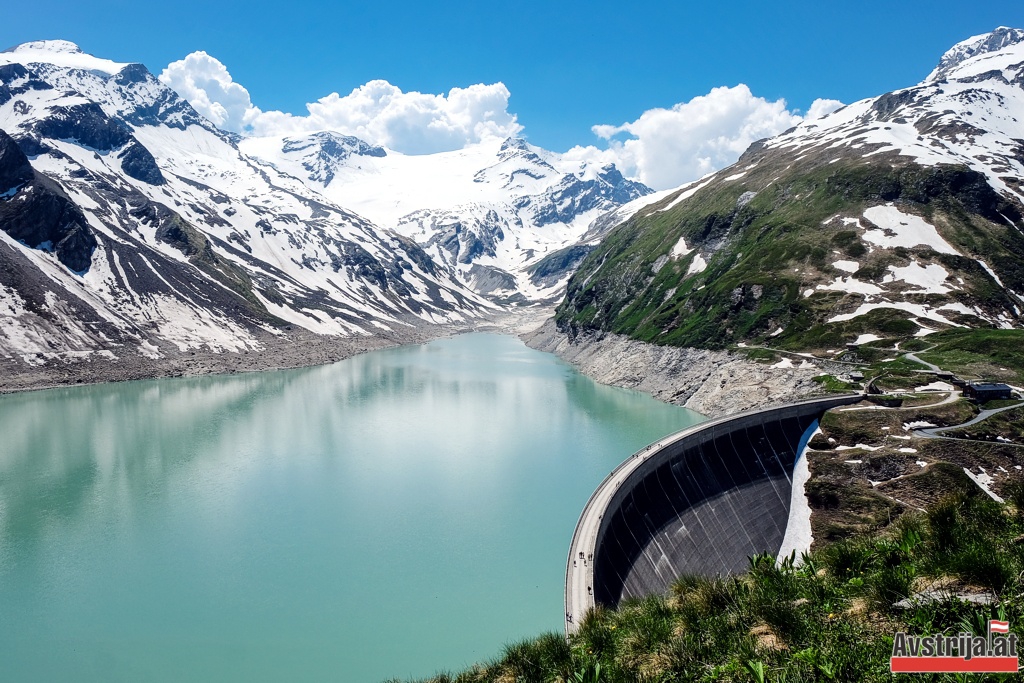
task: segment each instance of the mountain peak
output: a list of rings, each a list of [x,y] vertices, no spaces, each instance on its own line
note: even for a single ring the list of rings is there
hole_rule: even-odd
[[[121,71],[127,64],[96,57],[82,51],[80,47],[72,42],[64,40],[38,40],[24,43],[0,52],[0,64],[18,63],[23,65],[38,64],[47,64],[63,68],[84,70],[107,76],[111,76]]]
[[[285,137],[282,142],[282,148],[284,152],[294,152],[308,150],[313,150],[328,157],[341,161],[352,155],[379,157],[386,156],[386,151],[382,147],[368,143],[357,137],[346,135],[333,131],[325,130],[297,136]]]
[[[325,186],[330,184],[339,170],[351,156],[380,158],[388,155],[383,147],[370,144],[356,137],[346,135],[333,131],[318,131],[312,133],[284,138],[281,142],[281,151],[295,162],[299,163],[308,174],[308,179],[321,183]]]
[[[524,138],[518,137],[508,137],[503,141],[499,151],[517,150],[524,151],[531,151],[528,144]]]
[[[35,52],[45,52],[69,54],[82,54],[81,48],[76,44],[70,41],[62,40],[40,40],[26,42],[5,50],[2,52],[12,53]]]
[[[1024,42],[1024,30],[1001,26],[991,32],[971,37],[956,44],[944,53],[937,66],[927,78],[926,83],[941,80],[953,69],[960,64],[976,56],[1001,50],[1009,46]]]
[[[517,137],[508,137],[502,143],[498,152],[499,161],[506,162],[514,159],[538,164],[549,169],[554,170],[543,156],[523,138]]]

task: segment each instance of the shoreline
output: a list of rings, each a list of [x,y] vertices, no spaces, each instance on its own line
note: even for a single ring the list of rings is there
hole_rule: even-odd
[[[295,330],[286,337],[261,340],[262,348],[255,350],[217,352],[207,349],[167,353],[160,358],[154,359],[135,354],[116,356],[117,348],[61,359],[51,359],[38,366],[14,359],[0,357],[0,395],[59,388],[162,378],[230,375],[328,365],[363,353],[410,344],[421,343],[465,331],[461,328],[450,326],[424,327],[396,334],[367,337],[333,337]]]
[[[215,352],[211,350],[167,351],[157,360],[135,354],[116,356],[117,347],[35,364],[0,355],[0,395],[88,385],[163,378],[231,375],[327,365],[364,353],[411,344],[420,344],[469,332],[494,332],[520,338],[528,347],[555,355],[598,383],[641,391],[660,401],[688,408],[711,419],[755,408],[767,407],[825,394],[812,379],[820,370],[773,368],[727,351],[658,346],[613,334],[592,334],[571,340],[554,326],[554,306],[538,306],[506,311],[464,324],[428,325],[366,337],[337,337],[321,335],[299,328],[281,336],[262,339],[260,350]]]
[[[661,401],[691,409],[709,418],[716,418],[753,409],[771,407],[828,394],[813,379],[822,369],[775,368],[731,352],[655,345],[612,333],[583,335],[572,341],[556,328],[552,317],[532,331],[521,333],[520,338],[531,348],[555,354],[587,376],[601,383],[642,391]]]
[[[54,358],[35,364],[0,354],[0,395],[90,385],[152,379],[230,375],[328,365],[363,353],[412,344],[420,344],[465,333],[492,331],[519,337],[527,328],[533,329],[552,313],[552,308],[532,308],[502,312],[485,319],[464,324],[424,325],[373,336],[347,337],[320,335],[297,327],[283,336],[268,336],[260,340],[262,348],[255,350],[217,352],[205,348],[185,351],[163,349],[161,358],[149,358],[133,352],[119,356],[120,347],[67,354],[62,358]]]

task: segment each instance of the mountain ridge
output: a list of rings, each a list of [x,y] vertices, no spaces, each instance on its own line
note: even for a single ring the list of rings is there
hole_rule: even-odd
[[[655,343],[712,349],[753,342],[804,351],[843,348],[846,343],[883,338],[899,339],[957,326],[1020,327],[1024,298],[1024,193],[1020,184],[1024,168],[1024,32],[1007,32],[994,41],[975,36],[944,67],[944,77],[848,105],[821,119],[803,123],[777,137],[754,143],[737,163],[673,193],[612,230],[573,275],[557,315],[559,328],[570,335],[612,332]]]
[[[455,280],[410,239],[375,226],[305,187],[301,182],[245,157],[237,148],[237,136],[220,131],[140,64],[116,63],[86,55],[68,42],[32,43],[0,53],[0,128],[6,179],[0,193],[4,273],[0,295],[0,359],[19,372],[35,366],[62,373],[67,365],[104,359],[128,365],[162,362],[196,354],[261,353],[320,335],[338,338],[420,338],[422,326],[459,324],[494,313],[496,307]],[[366,343],[351,341],[337,345],[355,348]]]
[[[641,183],[627,179],[614,166],[572,161],[562,155],[535,147],[522,138],[490,138],[458,150],[427,155],[408,155],[343,136],[378,151],[372,154],[329,151],[314,142],[296,145],[289,136],[244,139],[239,146],[248,154],[300,179],[311,189],[373,221],[419,242],[435,260],[448,266],[475,291],[508,302],[528,303],[560,297],[568,271],[540,286],[531,280],[529,270],[544,256],[575,244],[600,215],[653,192]],[[305,172],[318,163],[330,167],[330,175]],[[312,135],[341,135],[326,131]],[[480,272],[490,275],[481,281]]]

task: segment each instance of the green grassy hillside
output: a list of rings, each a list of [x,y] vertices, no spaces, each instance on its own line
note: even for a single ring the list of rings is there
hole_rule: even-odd
[[[983,327],[1019,323],[1021,302],[1004,290],[977,259],[984,260],[1007,289],[1024,293],[1024,234],[1007,220],[1020,221],[1019,209],[992,190],[979,173],[955,166],[921,166],[893,156],[794,159],[782,152],[751,150],[734,166],[715,175],[690,197],[676,203],[673,195],[616,228],[585,260],[569,283],[567,294],[557,313],[558,327],[572,335],[589,330],[612,331],[653,343],[721,349],[735,343],[771,340],[779,348],[808,350],[833,348],[866,332],[889,338],[909,338],[924,327],[939,329],[960,325]],[[865,209],[887,203],[929,222],[959,254],[939,253],[927,246],[884,248],[865,240],[865,228],[881,235],[863,215]],[[947,293],[921,293],[921,287],[892,280],[893,268],[924,267],[939,265],[949,276]],[[881,299],[897,304],[831,324],[828,319],[853,312],[866,300],[863,293],[828,290],[844,277],[882,289]],[[903,303],[935,309],[950,306],[940,314],[949,324],[928,320],[896,307]],[[692,251],[675,259],[670,254],[681,238]],[[690,269],[697,258],[707,263],[705,270]],[[856,272],[838,269],[835,263],[856,265]]]

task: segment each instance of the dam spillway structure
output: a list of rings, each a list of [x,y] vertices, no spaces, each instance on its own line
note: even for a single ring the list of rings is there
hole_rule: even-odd
[[[799,455],[825,410],[858,402],[862,394],[811,399],[775,408],[756,410],[705,422],[664,438],[631,456],[608,475],[590,498],[575,529],[567,562],[565,597],[567,634],[574,631],[583,615],[596,605],[614,607],[626,599],[666,593],[677,578],[686,574],[721,575],[745,571],[750,555],[767,552],[778,554],[789,526],[794,470]]]

